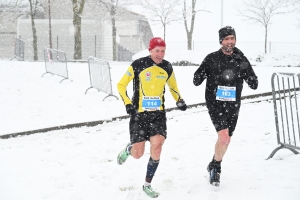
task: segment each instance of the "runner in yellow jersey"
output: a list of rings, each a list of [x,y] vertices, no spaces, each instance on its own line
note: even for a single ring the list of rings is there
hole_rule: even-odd
[[[147,166],[147,170],[145,182],[143,189],[147,195],[154,198],[160,195],[151,188],[151,182],[159,163],[163,144],[167,136],[166,115],[164,102],[165,104],[165,85],[167,84],[172,95],[176,102],[177,107],[184,112],[187,108],[187,106],[182,98],[178,89],[177,84],[172,66],[170,62],[164,60],[166,45],[163,39],[156,37],[150,40],[149,49],[150,55],[139,59],[135,60],[128,69],[117,85],[118,90],[126,108],[127,113],[131,115],[129,124],[130,132],[130,142],[119,154],[117,160],[118,164],[122,165],[130,155],[135,159],[139,159],[144,153],[146,140],[150,141],[150,158]],[[133,97],[130,99],[127,94],[127,86],[133,80]]]

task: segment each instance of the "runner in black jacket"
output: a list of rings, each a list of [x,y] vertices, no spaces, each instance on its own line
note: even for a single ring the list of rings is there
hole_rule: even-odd
[[[230,142],[230,138],[233,134],[238,119],[241,99],[241,95],[243,87],[243,80],[247,83],[251,89],[257,89],[258,85],[257,77],[249,61],[239,49],[235,47],[236,39],[235,31],[231,26],[227,26],[219,30],[219,36],[221,47],[221,49],[206,56],[206,57],[194,74],[194,80],[193,78],[194,85],[199,86],[207,78],[205,96],[207,108],[212,121],[218,134],[218,139],[215,146],[215,151],[213,159],[209,164],[207,168],[210,174],[210,183],[219,187],[221,170],[221,162]]]

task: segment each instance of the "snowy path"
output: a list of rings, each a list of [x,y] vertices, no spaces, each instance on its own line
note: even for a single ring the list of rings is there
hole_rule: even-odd
[[[216,136],[205,107],[190,109],[186,112],[174,111],[168,113],[168,137],[164,146],[160,164],[152,185],[162,194],[158,199],[165,200],[199,199],[216,200],[243,200],[250,199],[279,200],[284,199],[299,200],[300,177],[298,170],[300,163],[299,157],[287,150],[281,150],[270,160],[265,160],[273,149],[277,147],[272,103],[264,101],[260,103],[251,103],[242,105],[239,121],[230,146],[222,165],[221,188],[214,188],[208,184],[206,167],[212,156]],[[21,200],[25,199],[36,200],[46,199],[51,200],[65,199],[80,200],[96,200],[125,199],[136,200],[149,199],[141,190],[144,179],[147,161],[149,157],[148,145],[144,156],[139,160],[130,159],[122,166],[117,165],[116,156],[129,139],[128,130],[128,119],[96,126],[54,131],[4,140],[0,140],[0,186],[1,190],[0,199],[9,200]]]

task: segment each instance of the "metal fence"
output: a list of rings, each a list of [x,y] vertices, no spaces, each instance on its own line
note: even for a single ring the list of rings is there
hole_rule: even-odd
[[[88,58],[88,56],[93,56],[108,60],[112,60],[112,41],[99,35],[91,35],[87,36],[82,36],[82,58]],[[60,50],[65,52],[67,57],[72,61],[74,54],[74,37],[72,36],[57,35],[53,37],[53,44],[52,49]],[[268,42],[267,46],[268,53],[284,53],[297,54],[299,50],[300,42]],[[14,51],[16,35],[0,35],[0,59],[12,59],[12,52]],[[264,42],[259,41],[257,42],[237,41],[237,47],[242,50],[245,55],[253,54],[253,53],[257,54],[264,53]],[[221,47],[217,41],[201,41],[193,40],[192,49],[205,55],[211,52],[218,50]],[[26,37],[21,35],[22,40],[25,41],[26,46],[24,48],[24,60],[33,60],[33,46],[31,37]],[[131,51],[118,44],[118,53],[117,57],[118,61],[132,61],[131,55],[136,52]],[[39,60],[43,60],[43,51],[44,47],[49,47],[48,40],[49,42],[48,36],[38,36],[38,56]],[[187,49],[187,41],[170,41],[167,45],[167,52],[171,49]]]
[[[17,59],[21,61],[24,61],[24,56],[25,42],[19,38],[15,38],[14,49],[14,57],[10,60]]]
[[[44,58],[46,73],[43,74],[42,77],[46,74],[49,73],[53,75],[55,74],[56,75],[63,77],[63,78],[60,82],[60,83],[64,80],[68,79],[68,78],[67,60],[65,52],[48,48],[45,48],[44,51]]]
[[[85,95],[89,89],[94,88],[98,90],[98,91],[102,91],[108,94],[103,100],[104,101],[107,97],[112,96],[116,97],[118,100],[118,97],[114,95],[113,96],[112,87],[112,83],[110,71],[110,67],[109,62],[101,59],[90,56],[88,59],[89,69],[90,83],[90,87],[86,90]]]
[[[112,60],[113,54],[112,47],[112,43],[105,41],[104,42],[105,38],[100,35],[91,35],[87,36],[82,36],[82,56],[83,60],[84,60],[90,56],[99,57],[100,57],[106,60]],[[53,45],[52,49],[60,50],[65,52],[70,61],[71,60],[72,60],[74,56],[74,37],[67,36],[61,35],[56,35],[53,39]],[[126,48],[119,44],[117,44],[117,61],[132,61],[132,57],[135,53]],[[47,37],[43,37],[39,36],[39,41],[47,41]],[[41,42],[39,42],[39,46],[48,46],[48,45]]]
[[[273,150],[273,151],[267,159],[272,158],[278,150],[285,148],[290,150],[296,154],[300,153],[296,150],[300,150],[300,134],[299,111],[299,98],[300,78],[300,74],[290,73],[274,73],[272,76],[272,89],[274,108],[275,121],[277,137],[277,141],[280,146]]]
[[[82,46],[82,56],[83,60],[85,60],[90,56],[100,57],[102,58],[109,59],[113,56],[111,56],[111,52],[107,50],[109,47],[104,40],[103,36],[99,35],[90,35],[86,36],[81,36]],[[63,35],[56,35],[53,39],[53,49],[59,49],[65,52],[70,60],[72,60],[74,56],[74,38],[73,36]]]

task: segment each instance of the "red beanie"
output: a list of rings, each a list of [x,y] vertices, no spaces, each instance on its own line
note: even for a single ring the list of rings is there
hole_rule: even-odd
[[[158,46],[166,47],[166,43],[165,42],[162,38],[158,37],[155,37],[150,40],[148,49],[149,51],[153,49]]]

